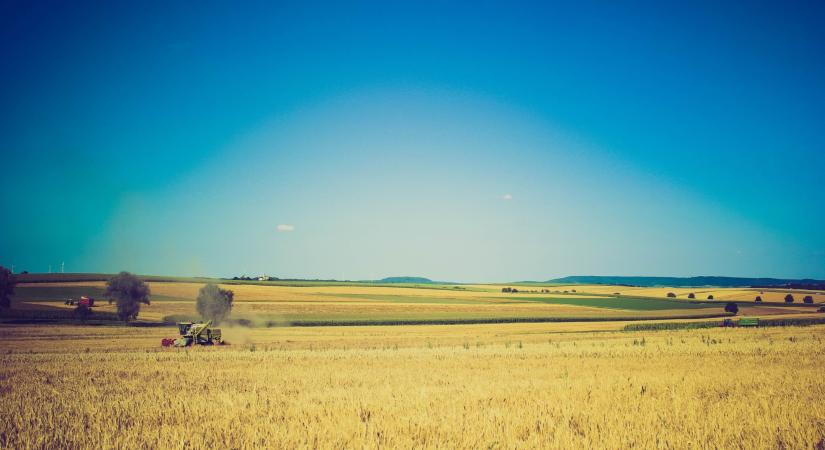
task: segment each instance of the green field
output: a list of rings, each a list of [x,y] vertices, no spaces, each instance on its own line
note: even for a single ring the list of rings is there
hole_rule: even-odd
[[[604,308],[638,311],[664,310],[677,309],[693,309],[716,308],[720,308],[720,303],[702,302],[691,302],[656,298],[636,297],[612,296],[605,296],[598,298],[589,298],[574,294],[569,296],[541,297],[526,296],[522,297],[508,297],[509,299],[552,304],[560,304]]]

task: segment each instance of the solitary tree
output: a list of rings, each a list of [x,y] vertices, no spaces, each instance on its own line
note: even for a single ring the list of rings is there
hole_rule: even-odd
[[[794,298],[792,294],[787,294],[784,298],[785,302],[788,303],[792,303],[794,302]]]
[[[734,302],[728,302],[725,307],[725,312],[731,313],[735,315],[737,314],[739,310],[738,305]]]
[[[150,304],[149,296],[150,292],[149,286],[132,274],[124,271],[108,280],[107,284],[106,295],[115,299],[117,308],[118,317],[125,322],[136,319],[139,313],[141,304]]]
[[[14,291],[16,280],[11,271],[0,265],[0,308],[10,308],[10,299],[13,294],[14,296]]]
[[[695,294],[693,293],[689,293],[688,296],[689,299],[695,299]]]
[[[811,295],[807,295],[803,298],[803,302],[807,304],[812,304],[813,302],[813,298]]]
[[[762,297],[758,295],[755,298],[755,302],[762,302]]]
[[[675,298],[676,296],[676,294],[672,292],[668,292],[667,295],[668,298]]]
[[[201,288],[198,295],[196,305],[198,313],[204,318],[212,321],[217,324],[228,316],[231,310],[234,296],[233,291],[221,289],[213,283],[209,283]]]
[[[713,300],[714,298],[714,296],[712,295],[708,295],[707,299],[709,300]]]

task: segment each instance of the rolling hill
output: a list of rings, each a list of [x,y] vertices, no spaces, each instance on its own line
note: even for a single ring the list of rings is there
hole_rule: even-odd
[[[800,289],[825,289],[825,281],[821,280],[807,279],[752,278],[712,276],[682,277],[658,277],[636,276],[570,276],[549,280],[548,283],[567,284],[597,284],[624,285],[646,287],[664,286],[673,287],[698,287],[705,286],[728,287],[784,287]]]

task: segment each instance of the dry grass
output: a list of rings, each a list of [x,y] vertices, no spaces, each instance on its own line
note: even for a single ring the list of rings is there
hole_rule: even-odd
[[[694,447],[707,448],[813,448],[825,439],[824,328],[719,329],[646,333],[592,332],[622,324],[543,324],[235,330],[235,346],[161,351],[157,341],[171,329],[0,326],[0,448],[249,448],[339,447],[560,448]]]

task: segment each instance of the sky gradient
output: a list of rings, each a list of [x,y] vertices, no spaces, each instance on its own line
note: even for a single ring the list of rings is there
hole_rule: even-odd
[[[364,279],[409,275],[456,281],[544,280],[563,275],[758,276],[825,278],[825,32],[823,3],[698,2],[673,6],[658,2],[428,3],[359,2],[354,4],[247,2],[35,2],[13,1],[0,3],[0,150],[2,157],[0,239],[0,265],[33,272],[57,271],[63,261],[67,271],[219,276],[266,274],[281,277]]]

